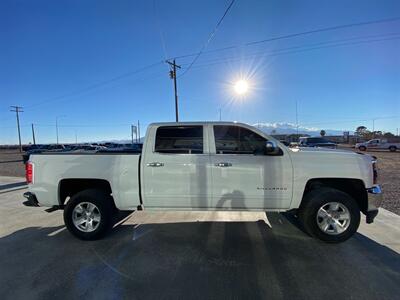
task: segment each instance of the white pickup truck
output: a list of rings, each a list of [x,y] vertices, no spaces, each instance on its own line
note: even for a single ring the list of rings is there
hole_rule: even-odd
[[[372,139],[368,141],[363,143],[356,143],[355,148],[361,151],[364,151],[374,149],[385,149],[394,152],[398,149],[400,149],[400,143],[391,143],[384,139]]]
[[[25,195],[35,205],[64,209],[64,221],[70,232],[79,238],[86,240],[98,239],[105,234],[116,210],[210,210],[269,211],[295,211],[304,230],[312,236],[328,242],[340,242],[349,238],[357,231],[360,221],[360,212],[365,213],[367,223],[373,222],[382,198],[381,189],[376,183],[375,161],[371,156],[348,151],[312,148],[288,148],[256,128],[245,124],[229,122],[187,122],[181,123],[158,123],[149,125],[141,153],[98,152],[89,154],[79,153],[49,153],[33,154],[26,166],[26,173],[29,190]]]

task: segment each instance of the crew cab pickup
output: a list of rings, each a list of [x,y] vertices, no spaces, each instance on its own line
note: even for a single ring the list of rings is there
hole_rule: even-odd
[[[386,141],[388,140],[380,139],[373,139],[363,143],[356,143],[355,148],[361,150],[359,151],[364,151],[372,149],[386,149],[392,152],[394,152],[398,149],[400,149],[400,143],[393,143]]]
[[[85,240],[97,239],[103,236],[110,226],[113,215],[117,210],[221,210],[294,212],[307,233],[326,242],[340,242],[346,240],[357,231],[360,221],[360,212],[365,213],[367,223],[371,223],[377,214],[382,195],[380,187],[376,183],[375,160],[371,156],[350,151],[313,148],[289,148],[254,127],[245,124],[230,122],[190,122],[186,123],[155,123],[148,127],[143,149],[137,153],[100,152],[94,153],[47,153],[33,154],[25,167],[29,191],[24,195],[37,205],[64,210],[64,219],[66,226],[73,235]]]

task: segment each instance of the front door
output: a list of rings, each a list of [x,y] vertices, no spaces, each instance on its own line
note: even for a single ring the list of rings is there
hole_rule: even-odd
[[[207,150],[207,143],[205,143],[203,125],[195,126],[163,126],[152,129],[157,131],[149,136],[155,136],[155,140],[149,145],[153,145],[154,149],[144,149],[145,153],[144,160],[142,164],[142,175],[144,203],[146,208],[171,208],[175,209],[206,208],[210,205],[209,201],[211,193],[209,186],[209,155]]]
[[[244,127],[233,125],[212,125],[210,136],[214,137],[214,141],[211,145],[212,191],[212,204],[214,208],[231,209],[274,209],[287,208],[290,206],[292,191],[292,164],[285,150],[278,155],[272,156],[265,154],[265,144],[267,140],[264,136]]]

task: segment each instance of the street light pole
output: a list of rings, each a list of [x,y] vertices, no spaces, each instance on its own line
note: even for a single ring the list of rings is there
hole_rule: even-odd
[[[56,132],[57,142],[57,146],[59,143],[59,137],[58,122],[58,118],[65,117],[65,115],[59,115],[61,116],[56,116]]]

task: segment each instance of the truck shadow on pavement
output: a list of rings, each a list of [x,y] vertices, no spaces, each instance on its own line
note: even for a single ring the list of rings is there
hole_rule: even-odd
[[[129,220],[118,226],[104,239],[91,242],[83,242],[71,236],[63,226],[53,227],[30,227],[15,232],[0,239],[0,293],[3,299],[71,299],[80,297],[102,299],[175,299],[179,298],[202,299],[241,299],[341,299],[345,298],[370,299],[394,299],[400,294],[400,255],[360,234],[341,244],[326,244],[310,238],[288,220],[288,216],[280,214],[267,214],[272,228],[263,221],[251,222],[202,222],[130,225]]]

